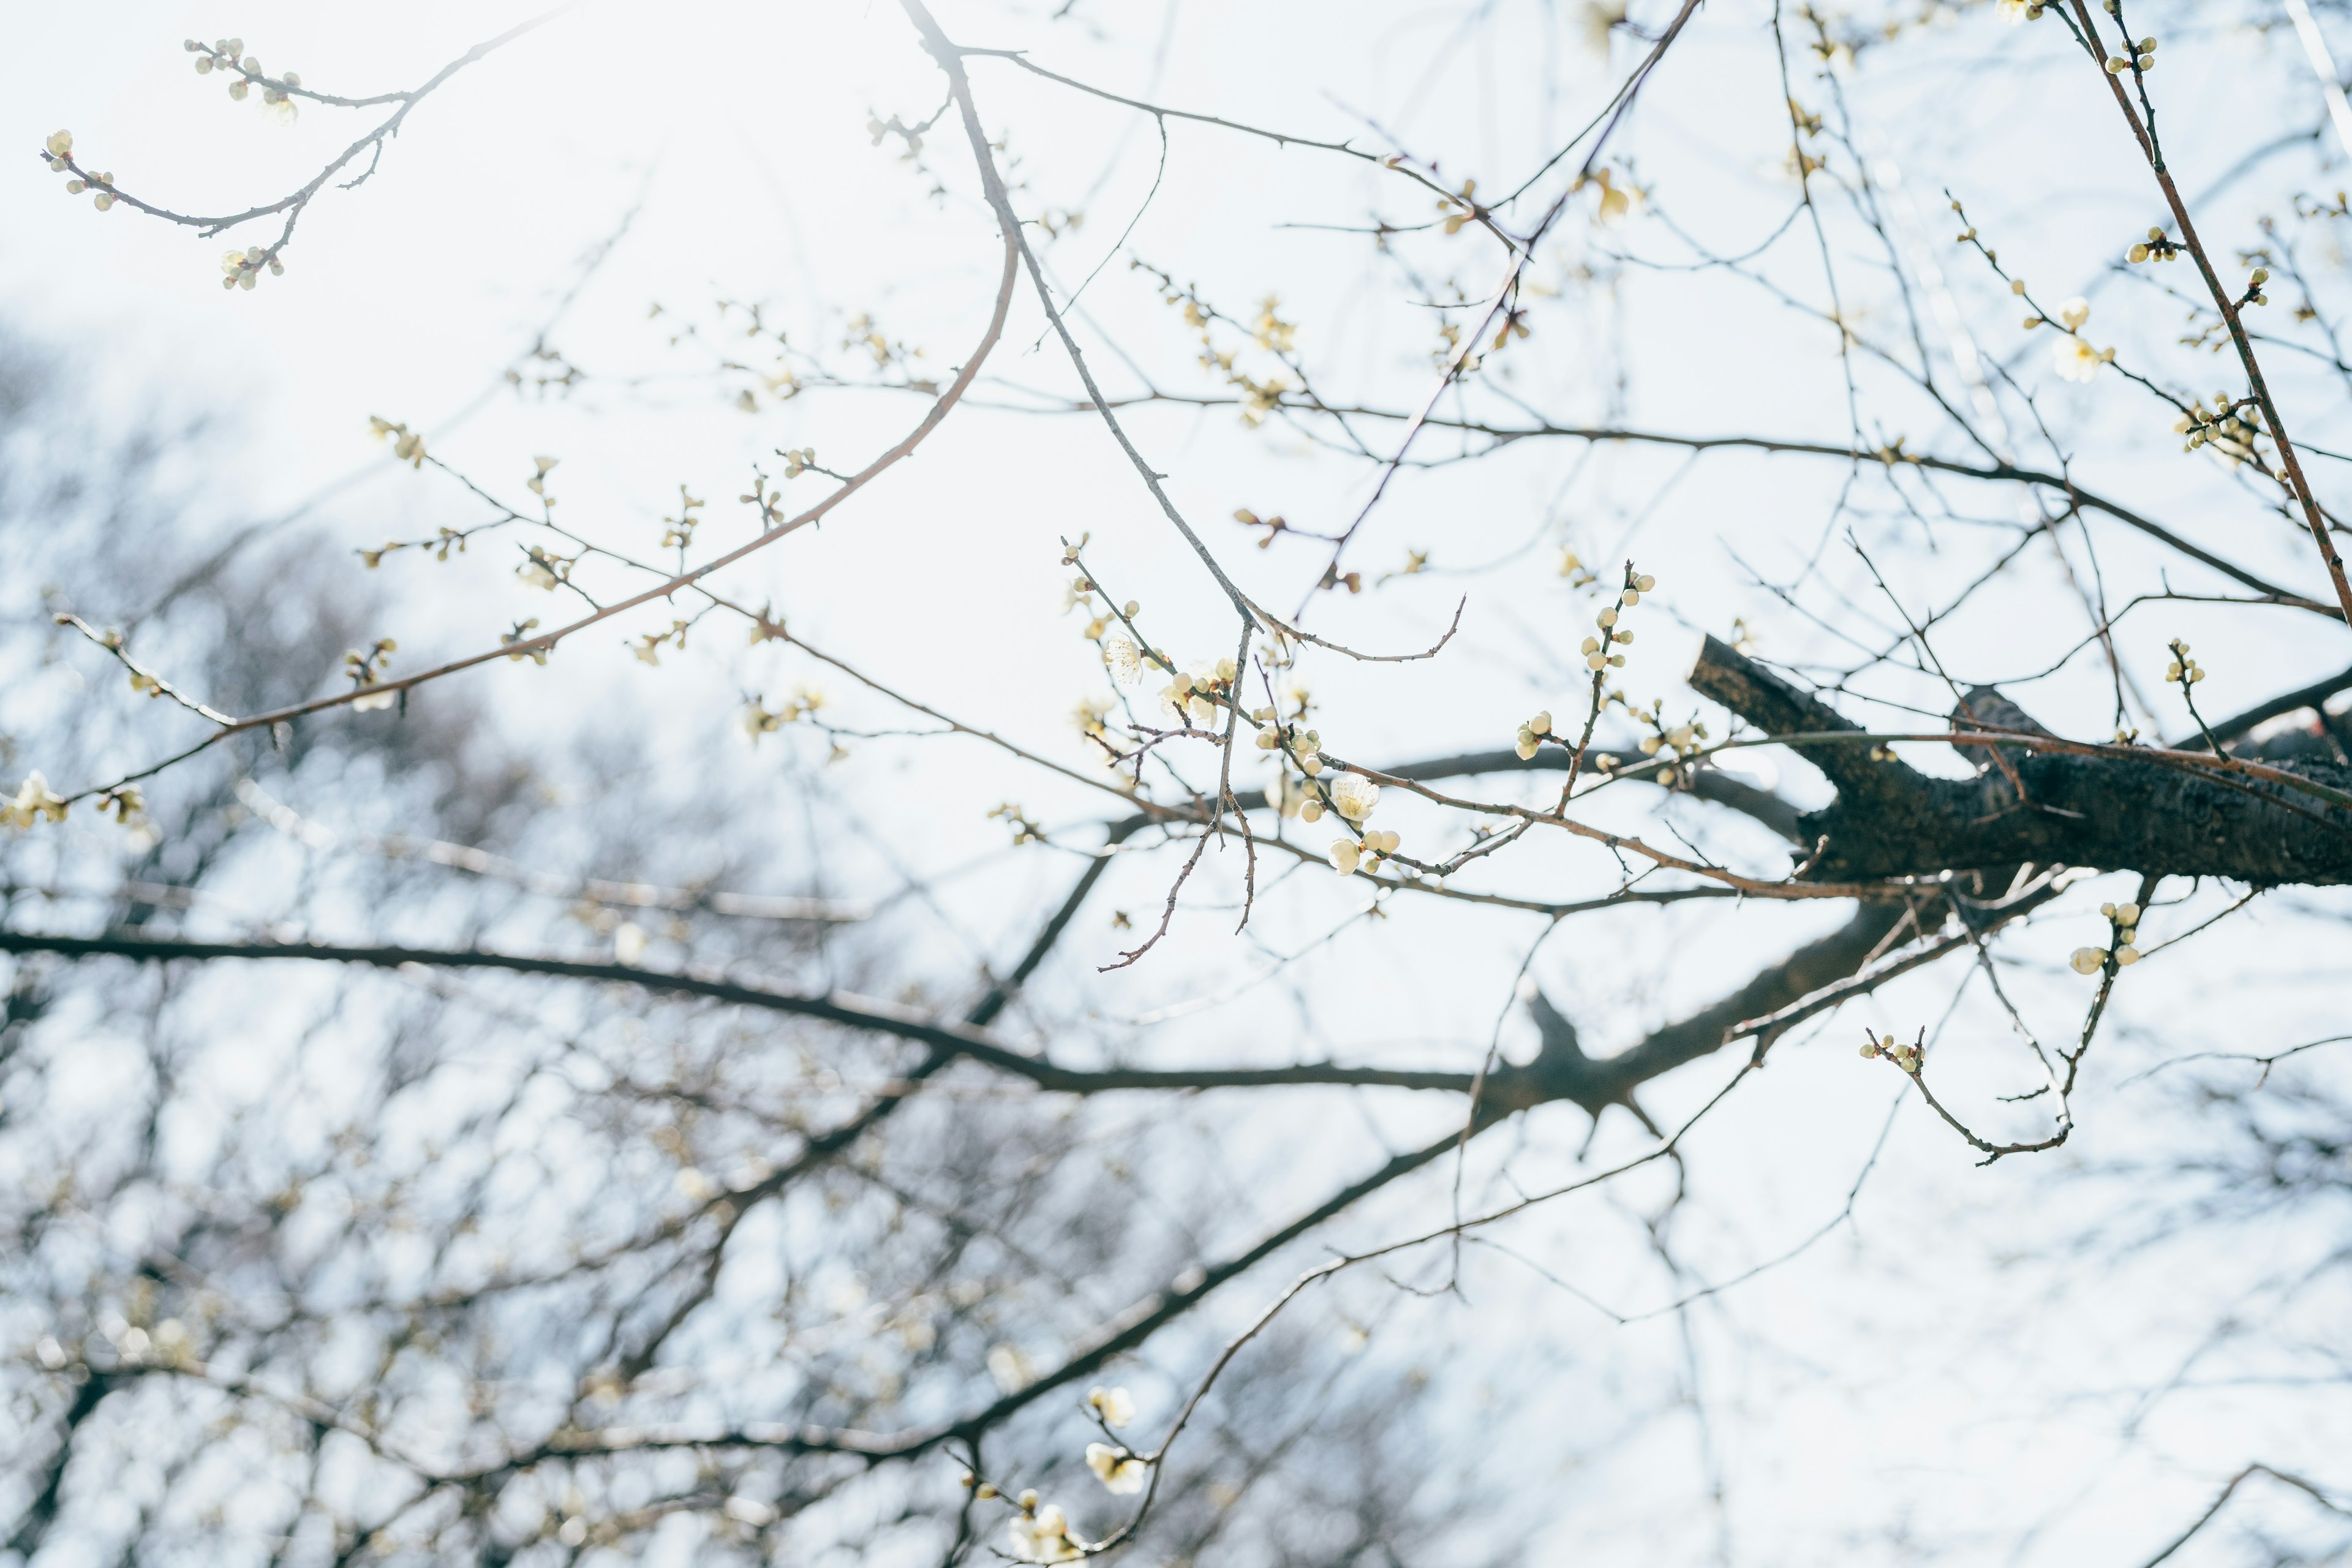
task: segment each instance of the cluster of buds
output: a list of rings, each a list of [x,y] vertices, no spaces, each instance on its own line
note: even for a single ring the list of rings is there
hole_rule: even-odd
[[[533,458],[535,472],[532,478],[526,481],[526,488],[541,499],[544,505],[552,506],[556,499],[547,495],[545,488],[546,477],[560,461],[558,458],[548,456],[538,456]]]
[[[1585,567],[1579,555],[1573,549],[1563,548],[1560,552],[1558,568],[1559,575],[1570,580],[1570,586],[1580,588],[1597,581],[1596,575]]]
[[[538,545],[528,546],[526,562],[517,568],[517,575],[530,585],[547,591],[551,591],[568,580],[568,574],[575,559],[551,554]]]
[[[1181,721],[1203,729],[1214,726],[1221,699],[1227,696],[1239,670],[1233,658],[1223,658],[1209,665],[1176,673],[1160,695],[1163,705]]]
[[[816,454],[813,447],[795,449],[779,449],[778,455],[784,458],[784,478],[794,479],[816,465]]]
[[[135,784],[127,784],[115,786],[100,795],[97,805],[101,815],[111,814],[119,824],[129,826],[141,817],[144,811],[143,792]]]
[[[2250,275],[2248,288],[2241,300],[2241,304],[2265,305],[2270,301],[2262,289],[2271,277],[2266,267],[2254,267]]]
[[[252,246],[242,250],[231,249],[225,252],[221,260],[222,284],[225,289],[243,289],[249,291],[257,286],[258,276],[265,270],[272,276],[282,276],[285,268],[281,259],[260,246]]]
[[[104,212],[115,205],[114,177],[110,172],[75,175],[67,181],[64,188],[68,195],[79,195],[93,186],[99,188],[93,199],[96,209]],[[45,143],[48,164],[52,172],[64,173],[71,170],[72,134],[62,129],[50,134]]]
[[[2187,437],[2183,451],[2192,451],[2210,445],[2233,467],[2255,455],[2254,443],[2261,431],[2249,416],[2256,405],[2250,400],[2234,400],[2222,393],[2215,394],[2213,410],[2209,413],[2203,399],[2194,400],[2189,408],[2174,425],[2174,432]]]
[[[1660,728],[1656,733],[1643,737],[1640,748],[1645,755],[1654,756],[1663,752],[1670,762],[1698,751],[1709,735],[1704,723],[1695,721],[1670,728]]]
[[[388,421],[380,416],[371,416],[370,422],[372,434],[379,439],[393,437],[395,459],[409,462],[413,468],[420,468],[426,455],[425,445],[421,433],[411,431],[404,423]]]
[[[1401,845],[1401,836],[1392,830],[1371,830],[1365,833],[1360,842],[1344,837],[1334,839],[1327,853],[1335,869],[1343,876],[1353,875],[1360,868],[1369,873],[1376,873],[1383,865],[1383,858],[1396,853]]]
[[[2091,308],[2086,300],[2078,296],[2061,303],[2056,317],[2057,323],[2069,332],[2079,331],[2087,322],[2091,315]],[[2026,330],[2032,330],[2048,323],[2044,316],[2032,315],[2024,319],[2023,325]]]
[[[1090,738],[1105,737],[1108,733],[1107,722],[1112,705],[1112,699],[1100,695],[1089,695],[1079,700],[1073,711],[1073,721],[1081,734]]]
[[[2127,252],[2127,260],[2136,265],[2149,260],[2167,261],[2177,259],[2182,252],[2182,247],[2168,238],[2161,227],[2150,227],[2145,243],[2135,243]]]
[[[26,773],[13,799],[0,800],[0,822],[19,829],[28,828],[44,817],[52,823],[64,821],[68,812],[68,803],[50,790],[43,773],[37,771]]]
[[[887,121],[870,114],[866,127],[870,139],[870,145],[879,146],[886,137],[896,133],[904,140],[907,150],[905,156],[910,159],[919,154],[923,144],[920,133],[904,125],[899,117],[895,114]]]
[[[1040,1504],[1036,1491],[1024,1489],[1016,1500],[1021,1511],[1007,1528],[1013,1558],[1024,1563],[1054,1563],[1073,1561],[1085,1555],[1081,1547],[1071,1538],[1066,1512],[1056,1504]]]
[[[1632,192],[1614,184],[1612,172],[1605,167],[1596,171],[1591,180],[1601,189],[1595,211],[1596,222],[1605,225],[1622,219],[1630,213],[1632,205]]]
[[[357,649],[348,650],[342,662],[355,687],[369,692],[352,702],[353,711],[373,711],[390,708],[397,698],[394,692],[368,690],[380,683],[391,653],[396,650],[397,643],[392,637],[380,638],[366,653]]]
[[[1449,236],[1458,233],[1460,229],[1476,220],[1479,209],[1475,199],[1475,179],[1465,179],[1458,194],[1441,196],[1437,203],[1444,232]]]
[[[2138,904],[2128,902],[2123,904],[2103,903],[2100,913],[2112,923],[2113,950],[2092,946],[2079,948],[2071,955],[2070,965],[2076,973],[2087,975],[2101,972],[2111,957],[2117,969],[2136,963],[2141,956],[2136,945],[2137,927],[2143,911]]]
[[[679,487],[681,500],[679,515],[675,518],[664,517],[665,531],[661,542],[664,548],[675,547],[683,550],[689,546],[694,529],[699,519],[694,514],[707,503],[703,499],[693,497],[682,482]]]
[[[1529,760],[1536,756],[1544,737],[1551,733],[1552,720],[1549,711],[1539,712],[1522,723],[1517,730],[1515,743],[1516,753],[1522,760]]]
[[[1048,842],[1045,830],[1016,803],[1007,801],[990,810],[987,815],[990,820],[1001,819],[1006,821],[1013,830],[1013,842],[1016,847],[1034,843],[1041,844]]]
[[[1270,294],[1262,300],[1258,314],[1252,325],[1253,340],[1259,348],[1277,353],[1290,353],[1295,350],[1297,324],[1283,321],[1278,314],[1279,296]]]
[[[2130,53],[2108,58],[2105,68],[2111,75],[2120,75],[2131,69],[2143,74],[2153,69],[2158,41],[2153,36],[2141,39]]]
[[[1285,726],[1276,722],[1276,710],[1270,708],[1261,708],[1251,712],[1252,721],[1261,726],[1255,743],[1262,750],[1285,752],[1297,756],[1302,768],[1310,777],[1321,773],[1322,764],[1316,752],[1319,747],[1319,731],[1312,729],[1301,729],[1295,725]]]
[[[1654,576],[1634,574],[1629,565],[1618,603],[1602,609],[1595,618],[1601,635],[1585,638],[1580,647],[1588,668],[1597,675],[1607,668],[1623,668],[1627,656],[1613,650],[1612,645],[1629,645],[1634,640],[1631,630],[1619,629],[1620,605],[1629,608],[1639,604],[1641,595],[1654,587]]]
[[[500,636],[500,646],[509,647],[525,641],[540,624],[536,616],[516,623],[509,630]],[[547,664],[550,649],[544,646],[523,651],[511,652],[508,656],[510,662],[519,662],[527,657],[541,668]]]
[[[763,531],[772,530],[781,525],[784,519],[781,487],[772,489],[768,477],[755,467],[753,490],[739,495],[739,503],[755,507],[760,514]]]
[[[2167,668],[2165,679],[2168,683],[2179,683],[2187,687],[2201,681],[2207,673],[2189,655],[2189,647],[2184,640],[2175,639],[2168,645],[2174,657]]]
[[[1263,519],[1248,508],[1238,508],[1234,514],[1234,521],[1246,528],[1257,528],[1266,531],[1257,542],[1257,547],[1263,550],[1270,548],[1278,535],[1289,528],[1286,519],[1279,515]]]
[[[1925,1047],[1924,1031],[1921,1039],[1914,1043],[1899,1043],[1893,1035],[1867,1037],[1859,1053],[1865,1058],[1885,1057],[1904,1070],[1916,1076],[1920,1072],[1924,1064]]]
[[[1285,760],[1295,761],[1308,781],[1319,776],[1326,767],[1319,752],[1319,731],[1280,721],[1275,709],[1268,707],[1253,710],[1249,718],[1259,727],[1255,742],[1260,749],[1275,752],[1278,769]],[[1293,780],[1286,768],[1281,770],[1268,792],[1268,799],[1285,817],[1295,816],[1309,824],[1319,820],[1326,809],[1322,800],[1307,783]],[[1307,710],[1302,700],[1300,715]]]
[[[690,621],[676,620],[668,630],[659,633],[642,634],[633,642],[625,642],[623,646],[629,647],[633,656],[640,661],[654,666],[659,666],[659,649],[666,644],[674,643],[679,652],[685,651],[688,634],[692,625]]]
[[[288,90],[300,87],[299,74],[289,70],[274,79],[267,78],[257,58],[245,54],[242,38],[217,39],[209,47],[195,38],[184,39],[184,50],[196,57],[193,65],[200,76],[218,70],[233,74],[227,90],[232,100],[243,101],[256,84],[260,87],[263,104],[278,108],[281,115],[290,120],[296,111]]]
[[[1369,871],[1379,870],[1383,857],[1397,853],[1402,837],[1394,831],[1365,830],[1361,826],[1376,808],[1381,787],[1358,774],[1342,773],[1331,782],[1327,792],[1333,808],[1360,834],[1360,839],[1343,837],[1333,841],[1327,853],[1334,868],[1342,875],[1351,875],[1360,867]]]
[[[804,686],[796,689],[793,697],[773,711],[765,709],[762,698],[755,695],[743,710],[740,721],[746,733],[755,743],[762,734],[773,732],[789,723],[814,718],[828,700],[821,690]]]

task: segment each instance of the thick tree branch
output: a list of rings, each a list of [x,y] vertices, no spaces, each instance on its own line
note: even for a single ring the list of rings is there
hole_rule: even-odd
[[[1937,876],[1946,872],[2035,864],[2137,870],[2147,875],[2218,876],[2255,884],[2336,884],[2352,880],[2352,812],[2282,786],[2282,778],[2339,792],[2352,785],[2352,769],[2315,762],[2275,764],[2269,777],[2193,772],[2168,759],[2049,753],[2021,747],[2018,761],[1966,781],[1933,778],[1898,761],[1873,761],[1874,746],[1808,743],[1804,752],[1839,788],[1835,803],[1800,820],[1805,839],[1828,843],[1804,871],[1807,879],[1826,880]],[[1710,637],[1689,683],[1770,734],[1818,736],[1860,730],[1822,703]],[[2253,764],[2221,758],[2214,764],[2244,771]]]

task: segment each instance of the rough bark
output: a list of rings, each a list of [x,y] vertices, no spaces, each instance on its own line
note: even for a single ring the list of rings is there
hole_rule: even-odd
[[[2352,813],[2280,785],[2251,778],[2213,779],[2155,762],[2057,754],[2001,746],[1999,766],[1972,747],[1980,773],[1967,781],[1932,777],[1899,761],[1873,760],[1871,744],[1856,742],[1806,743],[1803,753],[1837,786],[1836,802],[1799,820],[1806,840],[1827,843],[1803,874],[1812,880],[1848,881],[2035,864],[2231,879],[2259,886],[2352,882]],[[1863,731],[1825,704],[1710,637],[1689,681],[1693,688],[1771,735]],[[2273,764],[2336,789],[2352,788],[2352,768],[2300,757]]]

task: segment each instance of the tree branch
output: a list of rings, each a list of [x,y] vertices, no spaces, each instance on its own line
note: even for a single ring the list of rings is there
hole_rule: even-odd
[[[1914,876],[2031,864],[2132,869],[2147,875],[2220,876],[2260,885],[2352,882],[2352,814],[2335,802],[2352,782],[2352,770],[2315,761],[2263,767],[2226,757],[2211,763],[2247,776],[2193,771],[2169,752],[2140,759],[2116,749],[2053,742],[2080,754],[2051,753],[2023,737],[2012,770],[1991,768],[1967,781],[1933,778],[1898,761],[1877,761],[1859,743],[1808,745],[1804,753],[1839,787],[1837,801],[1800,819],[1807,841],[1828,840],[1803,873],[1808,879],[1836,880]],[[1826,739],[1839,733],[1866,734],[1834,710],[1711,637],[1689,680],[1693,688],[1772,734]],[[2318,805],[2283,785],[2292,782],[2326,793]]]

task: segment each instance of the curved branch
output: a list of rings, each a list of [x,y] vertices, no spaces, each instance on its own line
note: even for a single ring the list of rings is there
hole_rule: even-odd
[[[499,658],[518,659],[553,648],[560,642],[606,619],[670,595],[816,521],[918,448],[961,400],[1003,334],[1018,274],[1019,235],[1014,231],[1006,233],[1003,271],[988,328],[975,350],[914,429],[819,502],[732,551],[554,630],[485,650],[407,677],[386,680],[232,721],[187,749],[115,781],[117,785],[150,777],[203,752],[233,734],[261,729],[368,698],[386,697]],[[71,802],[102,791],[100,786],[67,797]]]

